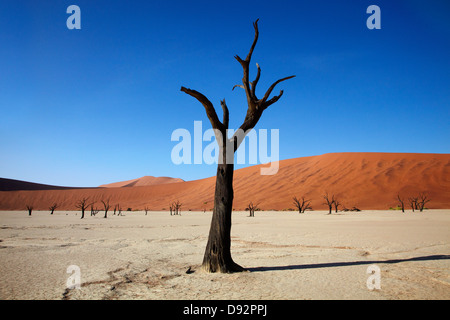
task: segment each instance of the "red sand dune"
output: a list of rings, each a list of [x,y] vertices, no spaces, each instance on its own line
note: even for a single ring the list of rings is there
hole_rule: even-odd
[[[164,184],[173,183],[184,182],[184,180],[177,178],[165,177],[161,177],[145,176],[140,178],[131,180],[113,183],[101,185],[99,187],[109,188],[124,187],[131,187],[146,186]]]
[[[304,196],[312,200],[312,208],[318,210],[325,209],[322,196],[325,192],[336,195],[347,209],[355,206],[361,209],[388,209],[398,204],[396,198],[398,193],[405,198],[417,195],[422,192],[426,192],[431,200],[426,207],[431,208],[450,208],[450,154],[356,153],[334,153],[317,156],[298,158],[280,161],[278,174],[270,176],[260,176],[260,168],[268,165],[260,165],[236,170],[234,176],[234,209],[244,210],[249,202],[259,203],[259,207],[265,210],[294,208],[292,201],[293,196]],[[142,209],[146,206],[153,210],[166,210],[174,200],[181,200],[183,211],[211,209],[213,204],[215,177],[200,180],[145,186],[135,186],[131,188],[103,188],[60,190],[0,191],[0,210],[24,210],[26,205],[31,203],[36,210],[46,210],[50,204],[56,202],[61,204],[60,210],[74,210],[76,201],[84,197],[90,197],[97,207],[101,207],[100,199],[111,198],[112,204],[120,203],[122,208]]]

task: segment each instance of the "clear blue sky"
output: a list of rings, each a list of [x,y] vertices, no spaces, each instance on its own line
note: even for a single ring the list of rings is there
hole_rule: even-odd
[[[244,90],[231,88],[242,80],[242,70],[233,55],[246,56],[254,36],[252,22],[259,17],[260,37],[252,59],[252,79],[255,74],[255,62],[262,67],[259,95],[275,80],[293,74],[298,77],[278,85],[285,95],[264,113],[256,128],[280,129],[280,159],[284,159],[335,152],[395,152],[450,153],[450,2],[446,0],[420,1],[411,0],[299,1],[166,1],[60,0],[38,1],[5,0],[0,2],[0,177],[67,186],[91,186],[149,175],[178,177],[191,180],[215,175],[216,165],[174,165],[170,158],[175,142],[170,141],[172,131],[178,128],[193,130],[194,120],[203,120],[204,130],[210,126],[204,110],[196,100],[180,91],[182,85],[202,92],[214,103],[221,117],[220,99],[226,98],[230,111],[230,128],[237,128],[243,120],[247,108]],[[381,9],[381,30],[368,30],[366,7],[376,3]],[[68,30],[66,8],[72,4],[81,7],[81,30]]]

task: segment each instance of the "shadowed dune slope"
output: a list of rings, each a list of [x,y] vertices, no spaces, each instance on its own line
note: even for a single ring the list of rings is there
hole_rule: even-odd
[[[76,188],[57,186],[49,185],[30,182],[18,180],[4,178],[0,178],[0,191],[5,191],[28,190],[59,190],[70,189],[74,189]]]
[[[234,176],[234,209],[243,211],[249,202],[259,203],[259,207],[265,210],[294,208],[292,201],[293,196],[304,196],[312,201],[312,208],[316,210],[325,209],[322,196],[325,192],[336,195],[344,206],[348,208],[355,206],[361,209],[387,209],[398,204],[396,198],[398,193],[406,199],[424,192],[431,199],[426,208],[450,208],[450,154],[359,153],[333,153],[316,156],[298,158],[280,161],[278,174],[264,176],[260,174],[260,169],[269,165],[259,165],[236,170]],[[46,210],[54,201],[61,204],[60,209],[74,210],[76,201],[84,197],[89,197],[91,201],[96,201],[96,207],[101,208],[100,199],[110,198],[113,204],[119,203],[124,210],[129,208],[142,210],[146,206],[153,210],[167,210],[172,201],[179,200],[183,204],[182,211],[212,209],[215,183],[215,176],[205,179],[175,183],[141,186],[136,182],[132,188],[119,187],[60,190],[42,190],[0,191],[0,210],[24,210],[26,204],[32,204],[36,210]],[[131,180],[128,184],[135,182]]]

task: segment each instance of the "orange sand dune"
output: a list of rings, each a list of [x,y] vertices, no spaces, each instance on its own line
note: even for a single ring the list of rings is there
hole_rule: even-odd
[[[139,178],[125,181],[107,184],[101,185],[99,187],[111,188],[122,187],[133,187],[144,186],[164,184],[173,183],[184,182],[184,180],[177,178],[165,177],[161,177],[146,176]]]
[[[426,192],[431,200],[427,205],[428,208],[450,208],[450,154],[410,154],[388,153],[335,153],[299,158],[280,161],[278,174],[270,176],[260,176],[260,168],[268,165],[260,165],[236,170],[234,177],[234,209],[243,210],[251,200],[265,210],[293,208],[292,196],[304,196],[312,200],[312,208],[316,210],[325,209],[322,196],[325,192],[336,195],[347,209],[355,206],[361,209],[386,209],[397,206],[396,197],[398,193],[405,198],[417,195],[421,192]],[[199,180],[129,188],[103,188],[60,190],[15,191],[0,191],[0,210],[24,210],[26,204],[33,204],[36,210],[46,210],[50,204],[56,202],[61,204],[60,209],[74,210],[76,201],[84,197],[90,197],[97,207],[101,207],[100,199],[110,198],[112,203],[119,203],[122,208],[142,209],[146,206],[153,210],[167,209],[174,200],[179,200],[183,205],[182,210],[210,210],[213,206],[215,177]]]

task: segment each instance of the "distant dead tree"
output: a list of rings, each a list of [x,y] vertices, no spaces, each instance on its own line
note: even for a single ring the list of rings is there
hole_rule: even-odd
[[[310,205],[312,200],[306,199],[302,195],[301,199],[298,199],[298,198],[294,196],[293,198],[293,202],[294,204],[297,208],[299,212],[299,213],[303,213],[308,209],[312,209]]]
[[[80,209],[82,214],[81,219],[85,218],[84,217],[84,214],[86,209],[94,203],[88,203],[89,199],[89,197],[85,197],[80,200],[79,199],[75,205],[76,208]]]
[[[401,206],[402,211],[403,213],[405,212],[404,201],[404,200],[398,193],[397,198]]]
[[[409,196],[408,201],[413,212],[416,210],[414,209],[418,209],[418,203],[417,205],[418,199],[417,197],[410,197]]]
[[[52,216],[54,212],[59,206],[59,204],[57,203],[55,203],[49,207],[50,213]]]
[[[333,195],[332,199],[336,214],[338,211],[338,209],[341,204],[337,198]]]
[[[145,208],[144,206],[145,215],[147,215],[147,214],[149,210],[150,209],[146,206]]]
[[[178,199],[171,204],[170,209],[171,215],[181,215],[181,207],[182,205]]]
[[[258,204],[253,204],[253,202],[251,202],[247,205],[249,206],[245,209],[249,211],[249,217],[254,217],[254,212],[259,209],[258,206]]]
[[[417,204],[420,212],[423,212],[423,210],[425,206],[425,204],[429,202],[430,200],[426,194],[422,193],[420,193],[417,202]]]
[[[330,200],[328,193],[325,193],[325,195],[323,195],[324,200],[325,198],[325,202],[324,204],[328,206],[329,210],[329,214],[333,213],[332,212],[333,205],[335,201],[334,198],[334,194]]]
[[[104,208],[105,213],[104,218],[107,218],[107,213],[111,206],[110,203],[110,198],[109,198],[105,200],[101,200],[102,203]]]
[[[33,206],[31,205],[26,205],[26,207],[28,211],[29,216],[33,215],[32,214]]]
[[[117,203],[117,208],[118,214],[116,215],[121,216],[122,214],[122,208],[119,203],[118,205]]]
[[[90,205],[91,209],[91,216],[96,216],[96,214],[100,211],[96,208],[94,208],[93,204],[95,203],[93,203]]]

